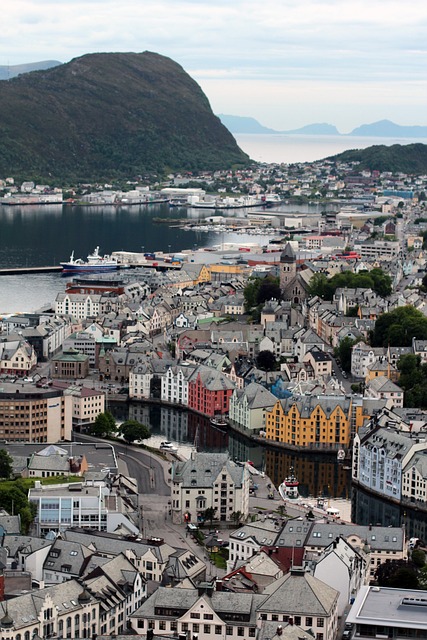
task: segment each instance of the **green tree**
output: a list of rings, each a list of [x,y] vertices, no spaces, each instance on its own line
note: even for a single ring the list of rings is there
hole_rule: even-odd
[[[263,280],[262,280],[257,292],[256,301],[257,305],[263,304],[265,302],[273,298],[279,300],[281,299],[281,291],[279,282],[278,278],[267,277]]]
[[[375,573],[375,577],[380,587],[381,586],[394,588],[411,589],[418,589],[419,585],[417,573],[417,568],[413,563],[403,560],[394,560],[392,561],[386,561],[378,566]]]
[[[4,479],[8,479],[12,476],[12,471],[13,459],[6,450],[0,448],[0,478]]]
[[[99,437],[104,438],[113,435],[117,430],[117,426],[114,418],[111,413],[107,411],[98,415],[90,429],[90,434]]]
[[[347,372],[351,372],[351,362],[352,350],[353,346],[357,343],[357,340],[354,340],[348,337],[344,337],[334,351],[334,355],[340,359],[342,369]]]
[[[427,339],[427,318],[419,311],[413,307],[409,306],[400,307],[388,313],[382,314],[377,320],[372,335],[371,340],[372,346],[411,346],[413,338],[420,339]]]
[[[421,567],[418,573],[418,577],[419,587],[420,589],[427,590],[427,565],[423,565],[425,566]]]
[[[411,554],[411,560],[417,567],[421,568],[425,565],[426,555],[424,551],[420,549],[414,549]]]
[[[216,509],[215,507],[209,507],[207,508],[206,508],[203,514],[204,520],[205,521],[209,522],[212,527],[213,520],[215,519]]]
[[[276,359],[273,353],[269,350],[264,350],[258,353],[257,360],[257,364],[258,368],[264,371],[275,371],[277,364]]]
[[[150,430],[144,425],[134,420],[128,420],[121,424],[120,428],[120,432],[124,440],[129,444],[138,440],[143,440],[148,439],[151,435]]]
[[[334,292],[335,291],[330,281],[325,274],[321,273],[315,273],[311,279],[309,285],[308,290],[309,296],[317,296],[325,300],[332,300]]]
[[[258,305],[257,304],[258,292],[261,285],[261,280],[258,278],[250,278],[247,284],[244,289],[245,310],[248,312]]]
[[[240,511],[236,511],[232,513],[231,517],[235,525],[238,526],[241,522],[243,518],[243,513]]]

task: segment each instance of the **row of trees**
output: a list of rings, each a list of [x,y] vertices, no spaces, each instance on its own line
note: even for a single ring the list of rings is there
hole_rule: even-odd
[[[348,271],[336,274],[329,279],[324,273],[317,273],[311,278],[309,289],[309,294],[313,296],[318,296],[325,300],[332,300],[336,290],[339,288],[370,288],[382,297],[386,297],[390,295],[392,291],[392,279],[379,268],[375,268],[370,271],[362,271],[355,273]]]
[[[125,441],[129,444],[136,441],[148,439],[151,435],[150,430],[144,425],[134,420],[128,420],[124,422],[119,426],[110,412],[106,412],[98,415],[94,423],[90,429],[90,434],[101,438],[105,438],[117,435],[121,435]]]

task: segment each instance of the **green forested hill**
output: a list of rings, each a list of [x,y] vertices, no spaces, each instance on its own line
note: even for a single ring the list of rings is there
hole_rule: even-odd
[[[374,170],[419,174],[427,172],[427,145],[419,143],[413,143],[415,144],[403,145],[396,144],[391,146],[377,145],[362,149],[346,151],[327,159],[342,162],[360,162],[360,168]]]
[[[212,112],[208,100],[196,82],[176,63],[170,59],[151,52],[138,53],[110,53],[86,55],[45,71],[38,71],[0,82],[0,176],[53,177],[75,179],[89,179],[137,175],[148,171],[214,169],[247,162],[248,158],[238,147],[233,137]]]

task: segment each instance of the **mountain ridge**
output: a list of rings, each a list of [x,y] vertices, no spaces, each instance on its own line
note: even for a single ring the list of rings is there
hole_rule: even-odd
[[[98,53],[85,55],[53,68],[26,73],[1,83],[0,100],[0,174],[81,179],[139,175],[147,172],[184,171],[224,168],[249,162],[248,156],[240,150],[234,138],[213,113],[207,98],[199,86],[178,63],[159,54],[147,51],[142,53]]]
[[[347,163],[358,162],[358,169],[365,169],[383,171],[400,172],[414,174],[423,174],[427,172],[427,144],[417,143],[412,144],[404,145],[396,144],[391,146],[379,145],[375,145],[362,149],[358,149],[348,150],[338,154],[331,156],[325,159],[330,161]]]
[[[41,61],[32,63],[25,63],[17,65],[0,65],[0,80],[8,80],[12,78],[16,77],[21,74],[39,70],[46,70],[53,67],[63,64],[59,61],[53,60],[45,60]]]
[[[389,120],[381,120],[373,123],[360,125],[348,133],[344,134],[339,132],[335,126],[327,123],[313,123],[296,129],[288,130],[276,130],[265,127],[254,118],[219,114],[218,116],[226,127],[234,134],[252,133],[255,134],[268,133],[282,135],[334,135],[342,137],[349,137],[353,136],[366,137],[390,137],[413,138],[427,138],[427,126],[417,125],[399,125]]]

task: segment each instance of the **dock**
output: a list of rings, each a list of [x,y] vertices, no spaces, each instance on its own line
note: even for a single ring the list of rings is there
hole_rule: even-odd
[[[0,269],[0,276],[7,275],[37,274],[38,273],[47,273],[62,272],[62,268],[59,264],[55,266],[46,266],[32,267],[4,268]]]

